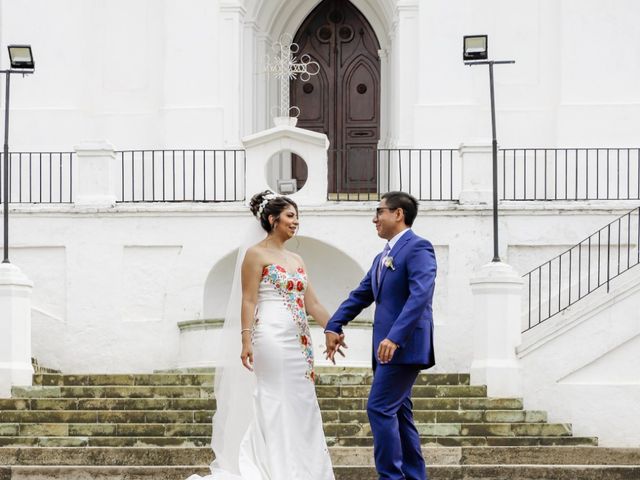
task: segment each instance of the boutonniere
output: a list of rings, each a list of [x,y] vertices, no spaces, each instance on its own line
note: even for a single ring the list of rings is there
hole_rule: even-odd
[[[384,264],[386,268],[390,268],[391,270],[395,270],[395,267],[393,263],[393,257],[389,256],[386,256],[384,260]]]

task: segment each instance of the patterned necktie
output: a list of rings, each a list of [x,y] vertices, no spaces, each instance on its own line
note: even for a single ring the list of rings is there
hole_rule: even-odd
[[[380,281],[381,275],[385,259],[388,255],[390,251],[390,247],[388,241],[382,252],[378,266],[377,273],[377,282],[379,285]]]

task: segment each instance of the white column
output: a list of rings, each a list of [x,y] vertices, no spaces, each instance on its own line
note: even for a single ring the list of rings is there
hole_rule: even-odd
[[[471,366],[471,383],[475,385],[487,385],[488,396],[517,397],[522,395],[522,384],[520,364],[516,355],[516,347],[521,343],[521,297],[522,279],[512,267],[502,262],[493,262],[483,266],[470,282],[474,298],[474,302],[473,359]]]
[[[33,370],[31,362],[31,296],[33,284],[15,265],[3,262],[0,266],[0,398],[10,398],[12,386],[31,386]]]
[[[379,49],[378,53],[380,61],[381,83],[380,108],[381,119],[380,126],[380,138],[378,144],[378,148],[389,148],[390,144],[390,140],[389,136],[390,126],[389,113],[391,110],[389,107],[389,99],[391,92],[391,87],[389,71],[389,61],[387,49]]]
[[[244,52],[242,57],[244,77],[243,78],[243,91],[242,95],[243,101],[242,127],[241,136],[245,136],[259,130],[256,127],[258,97],[258,85],[260,69],[263,62],[262,57],[257,56],[258,51],[257,44],[258,27],[255,22],[248,22],[243,25],[244,42]]]
[[[399,0],[397,6],[397,23],[395,27],[393,53],[395,57],[393,67],[395,77],[394,86],[397,102],[395,106],[395,135],[398,147],[403,148],[414,147],[413,142],[415,107],[418,100],[418,89],[419,27],[419,5],[417,0]]]
[[[116,172],[116,156],[113,146],[105,142],[86,142],[75,147],[77,163],[76,193],[74,203],[79,206],[102,207],[111,207],[115,205],[117,199]]]
[[[244,38],[244,19],[246,12],[243,2],[236,0],[222,0],[220,6],[220,83],[222,103],[224,114],[224,131],[223,135],[225,147],[230,148],[237,147],[240,143],[243,128],[242,115],[244,108],[243,94],[245,82],[243,78]]]
[[[460,144],[461,176],[461,191],[459,199],[460,204],[492,204],[492,147],[491,143],[484,141],[468,143]]]
[[[258,33],[255,38],[256,60],[260,64],[256,68],[256,75],[254,75],[255,95],[255,101],[253,107],[253,113],[255,117],[253,121],[254,128],[252,133],[264,130],[270,128],[273,124],[273,116],[271,107],[278,104],[277,92],[274,88],[273,77],[266,72],[266,58],[272,43],[268,36],[263,33]]]

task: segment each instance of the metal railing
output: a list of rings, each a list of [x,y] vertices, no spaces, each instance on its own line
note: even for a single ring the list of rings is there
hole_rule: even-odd
[[[513,201],[640,200],[640,148],[510,148],[499,150],[499,199]],[[129,150],[117,152],[119,165],[118,170],[119,202],[230,202],[244,200],[246,163],[244,150],[206,150]],[[459,198],[461,167],[459,150],[452,148],[423,148],[419,149],[358,149],[347,151],[330,150],[328,156],[330,171],[328,200],[345,201],[377,201],[382,193],[392,190],[405,190],[421,201],[455,201]],[[74,152],[12,152],[10,156],[10,203],[68,203],[73,201]]]
[[[563,311],[594,291],[605,285],[609,288],[610,281],[640,263],[640,206],[613,221],[571,248],[529,272],[523,276],[528,300],[528,314],[525,332]]]
[[[244,150],[128,150],[117,152],[120,163],[118,183],[120,187],[119,202],[229,202],[245,200],[245,176],[246,166]]]
[[[456,177],[460,171],[459,150],[449,148],[425,149],[378,149],[342,151],[333,150],[329,151],[329,164],[332,168],[329,180],[329,200],[350,200],[355,201],[378,200],[381,194],[393,190],[400,190],[410,193],[420,201],[453,201],[459,199],[459,182]]]
[[[498,154],[500,199],[507,200],[640,200],[640,147],[629,148],[531,148],[501,149]]]
[[[73,184],[74,152],[9,152],[9,203],[71,203],[73,198]],[[4,174],[4,162],[0,162],[0,179]],[[2,187],[0,183],[0,203],[3,202]],[[0,153],[0,160],[5,156]]]

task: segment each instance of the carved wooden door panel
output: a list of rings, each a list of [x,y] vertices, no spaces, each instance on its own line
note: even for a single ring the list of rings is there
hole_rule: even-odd
[[[290,88],[291,105],[300,108],[299,127],[327,134],[330,141],[329,168],[329,192],[375,192],[377,183],[376,150],[380,134],[380,65],[378,53],[379,45],[373,30],[363,15],[348,0],[325,0],[318,5],[301,26],[293,40],[300,48],[297,57],[307,54],[320,65],[320,72],[309,81],[292,80]],[[293,174],[300,181],[307,178],[304,163],[296,159],[293,165]]]

